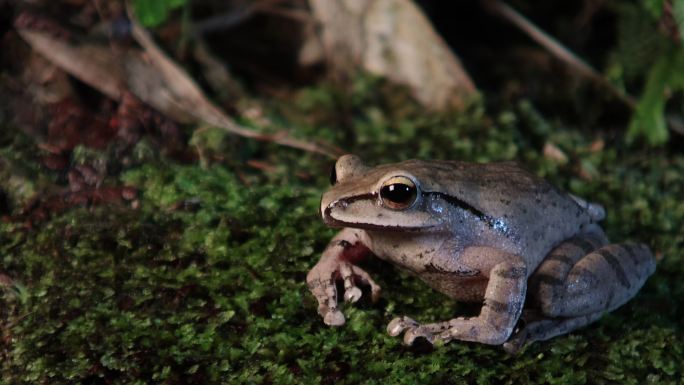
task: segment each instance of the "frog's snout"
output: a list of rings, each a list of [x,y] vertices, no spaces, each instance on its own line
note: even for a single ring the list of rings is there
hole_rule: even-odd
[[[325,193],[321,200],[319,208],[319,213],[323,221],[327,226],[336,227],[340,227],[341,225],[339,221],[335,217],[334,211],[343,210],[348,206],[348,202],[343,199],[334,199],[336,200],[329,199]]]
[[[319,214],[321,218],[326,224],[330,224],[328,220],[330,216],[330,212],[336,205],[337,201],[333,201],[326,196],[328,194],[324,194],[321,198],[321,201],[319,205]]]

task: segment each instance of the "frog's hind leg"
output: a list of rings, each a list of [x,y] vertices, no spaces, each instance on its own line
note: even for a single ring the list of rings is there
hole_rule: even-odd
[[[602,312],[596,312],[576,317],[556,317],[554,318],[546,317],[534,311],[525,311],[521,317],[522,322],[526,325],[514,332],[510,339],[503,344],[503,348],[509,353],[515,353],[526,344],[536,341],[543,341],[559,335],[565,334],[598,320],[606,313]]]
[[[655,270],[655,259],[646,245],[640,244],[611,244],[602,246],[579,259],[571,268],[565,277],[552,276],[545,276],[539,271],[534,273],[530,280],[530,294],[532,299],[536,301],[543,315],[550,317],[572,317],[610,311],[620,306],[636,294],[646,280]],[[548,290],[544,290],[543,286],[548,286]],[[536,292],[531,292],[536,288],[540,289]],[[537,286],[539,281],[543,282]]]
[[[595,225],[590,225],[583,233],[567,240],[556,247],[547,255],[534,273],[530,276],[528,284],[528,298],[546,315],[559,313],[559,307],[563,305],[567,293],[565,283],[573,267],[586,255],[609,243],[601,228]]]
[[[647,246],[639,244],[618,244],[602,245],[602,233],[593,232],[571,239],[555,248],[530,278],[529,294],[532,307],[539,313],[537,319],[529,321],[507,344],[507,350],[514,350],[526,342],[548,339],[586,325],[599,319],[604,313],[615,309],[634,296],[655,269],[655,260]],[[578,257],[585,249],[590,252]]]

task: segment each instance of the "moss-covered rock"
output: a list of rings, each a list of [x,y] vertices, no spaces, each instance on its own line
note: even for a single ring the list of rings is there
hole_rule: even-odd
[[[201,161],[187,165],[157,155],[142,143],[132,150],[131,161],[107,177],[110,184],[135,186],[138,198],[95,206],[73,207],[31,227],[9,215],[0,227],[0,267],[14,281],[2,289],[1,383],[215,384],[222,383],[286,384],[463,383],[492,384],[679,383],[683,372],[684,266],[681,231],[684,224],[684,155],[623,146],[621,138],[601,146],[601,135],[561,126],[541,118],[527,102],[505,111],[486,113],[479,103],[463,114],[437,115],[426,113],[376,79],[360,78],[348,93],[324,85],[303,91],[291,102],[273,101],[272,119],[295,128],[300,137],[324,138],[358,154],[371,164],[416,157],[482,161],[514,158],[566,190],[605,204],[609,214],[604,226],[613,239],[646,241],[661,259],[658,270],[635,299],[597,323],[566,336],[530,346],[517,356],[506,355],[500,348],[456,341],[440,347],[406,347],[384,332],[389,319],[403,313],[424,321],[446,319],[461,311],[474,311],[430,290],[420,282],[374,259],[364,266],[384,288],[382,300],[374,305],[364,298],[357,306],[344,308],[349,320],[343,328],[324,327],[303,279],[332,234],[318,219],[318,202],[326,184],[330,162],[312,155],[261,144],[235,145],[242,141],[215,131],[196,132],[192,141]],[[31,156],[16,140],[3,140],[2,162]],[[35,167],[21,174],[31,181],[47,180],[65,184],[63,178]],[[25,197],[4,179],[0,184],[9,194],[16,215]],[[568,162],[558,162],[541,154],[546,142],[565,152]],[[245,167],[242,162],[256,156],[270,165],[265,173]]]

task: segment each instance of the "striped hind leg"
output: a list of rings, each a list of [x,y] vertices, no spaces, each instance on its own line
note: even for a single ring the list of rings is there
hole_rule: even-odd
[[[503,348],[509,353],[516,353],[523,345],[536,341],[543,341],[559,335],[565,334],[591,323],[601,318],[605,313],[601,311],[575,317],[546,317],[534,311],[527,311],[521,316],[521,320],[526,323],[525,326],[515,332],[508,341],[503,344]]]
[[[528,295],[530,302],[544,314],[549,315],[557,314],[564,303],[567,292],[564,285],[572,269],[583,257],[607,244],[608,240],[600,227],[591,225],[581,234],[567,240],[557,246],[547,255],[534,273],[530,276],[528,284]]]
[[[620,306],[634,296],[655,269],[655,260],[647,246],[636,244],[621,244],[601,245],[600,238],[595,233],[582,237],[574,238],[562,244],[553,250],[530,279],[530,299],[535,310],[526,312],[530,321],[511,338],[505,347],[508,351],[515,350],[527,342],[547,339],[566,333],[595,321],[603,314]],[[581,248],[588,249],[599,246],[587,254],[578,258]]]

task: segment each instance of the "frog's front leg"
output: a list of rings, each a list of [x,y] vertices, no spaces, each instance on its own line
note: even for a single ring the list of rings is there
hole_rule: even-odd
[[[309,272],[306,279],[308,287],[318,302],[318,313],[323,317],[325,324],[333,326],[339,326],[345,323],[344,315],[338,309],[336,282],[339,279],[343,280],[345,290],[344,299],[348,302],[356,302],[363,294],[357,286],[357,282],[371,287],[371,300],[376,301],[379,297],[381,289],[366,272],[354,264],[370,253],[368,235],[361,229],[344,228],[330,242],[324,251],[319,261]]]
[[[387,330],[390,335],[395,336],[405,331],[404,342],[409,345],[418,337],[424,337],[430,342],[437,340],[447,342],[453,339],[496,345],[503,344],[511,334],[522,311],[525,299],[526,290],[527,272],[526,266],[520,257],[495,251],[491,256],[503,261],[496,264],[489,272],[489,279],[485,293],[483,306],[479,316],[471,318],[459,317],[448,321],[421,325],[407,317],[395,318],[388,326]]]

